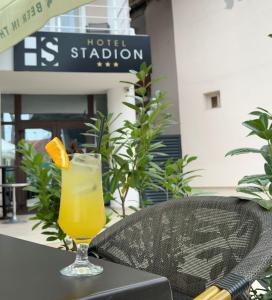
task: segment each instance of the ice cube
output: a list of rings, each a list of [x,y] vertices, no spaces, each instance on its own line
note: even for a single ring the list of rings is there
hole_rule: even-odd
[[[94,192],[97,188],[97,185],[94,183],[90,183],[90,184],[83,186],[78,186],[74,189],[74,193],[78,195],[87,194],[85,193],[90,193]]]
[[[75,153],[72,160],[72,164],[87,167],[93,169],[93,171],[98,170],[100,167],[100,161],[94,156],[86,154],[83,154]]]

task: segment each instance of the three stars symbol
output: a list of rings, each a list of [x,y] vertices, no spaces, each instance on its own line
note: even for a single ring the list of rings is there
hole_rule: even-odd
[[[103,65],[108,68],[112,66],[111,65],[114,67],[118,67],[119,65],[119,63],[117,62],[112,62],[114,63],[108,62],[102,63],[104,62],[99,61],[98,63],[97,61],[97,67],[103,67]]]

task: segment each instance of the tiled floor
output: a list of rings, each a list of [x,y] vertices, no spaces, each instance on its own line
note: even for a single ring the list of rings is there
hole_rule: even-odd
[[[49,244],[46,240],[46,236],[45,236],[41,234],[41,230],[38,228],[34,230],[32,230],[32,226],[37,222],[29,219],[32,215],[24,215],[22,216],[18,216],[18,219],[24,221],[19,223],[8,224],[1,220],[0,223],[0,234],[2,234],[22,239],[30,241],[41,244]]]
[[[31,215],[21,215],[16,217],[23,222],[18,223],[8,224],[4,221],[0,219],[0,234],[2,234],[10,236],[29,241],[37,243],[54,247],[59,247],[60,244],[57,242],[50,242],[46,241],[46,236],[42,234],[41,233],[41,227],[38,227],[34,230],[32,230],[33,225],[37,223],[38,222],[29,219],[33,216]],[[107,228],[120,219],[115,215],[113,215],[111,222],[106,225]]]

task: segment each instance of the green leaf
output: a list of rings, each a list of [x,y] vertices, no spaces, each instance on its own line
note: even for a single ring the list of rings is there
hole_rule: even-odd
[[[161,167],[156,163],[154,162],[150,162],[150,166],[159,172],[162,172],[163,171]]]
[[[81,133],[81,135],[87,136],[91,136],[97,138],[98,136],[98,134],[92,133],[91,133],[85,132],[87,133]]]
[[[110,181],[110,190],[112,194],[115,192],[118,187],[119,183],[119,179],[117,175],[113,175],[113,176]]]
[[[131,148],[127,148],[127,150],[126,151],[129,156],[129,157],[133,157],[133,152]]]
[[[255,202],[259,204],[259,205],[267,210],[271,210],[272,208],[272,200],[266,200],[255,198],[251,198],[253,199],[248,199]]]
[[[90,128],[96,132],[99,132],[99,128],[97,128],[94,124],[90,123],[86,123],[84,124],[88,127],[92,127]]]
[[[254,148],[237,148],[239,149],[235,149],[228,152],[225,156],[230,156],[243,154],[254,153],[261,153],[261,150]]]
[[[189,164],[191,162],[196,160],[197,158],[197,156],[192,156],[188,158],[187,163]]]
[[[42,234],[47,235],[56,235],[57,232],[51,231],[53,232],[47,231],[43,231]]]
[[[37,187],[31,186],[27,186],[23,188],[23,190],[32,192],[36,194],[40,192],[39,191]]]
[[[139,87],[141,88],[137,88],[135,91],[136,94],[141,96],[144,97],[146,93],[146,88],[144,87]]]
[[[261,153],[263,157],[269,165],[272,165],[272,150],[271,146],[266,145],[261,148]]]
[[[120,113],[116,115],[113,119],[111,117],[109,120],[110,123],[108,124],[110,125],[114,124],[116,121],[117,120],[119,119],[122,114],[123,113]]]
[[[252,119],[254,120],[249,120],[242,123],[242,125],[243,125],[251,130],[256,133],[259,132],[264,131],[266,128],[263,123],[260,119]]]
[[[267,163],[265,163],[264,167],[266,175],[268,175],[272,177],[272,165],[270,165]]]
[[[122,102],[124,105],[138,112],[140,111],[140,108],[135,105],[132,104],[127,102]]]
[[[272,197],[272,182],[269,186],[269,193]]]
[[[134,83],[127,81],[121,81],[119,82],[131,85],[138,87],[142,86],[138,83]],[[135,76],[137,72],[136,72],[132,70],[129,71],[129,72],[134,74]]]
[[[154,79],[150,80],[150,81],[145,87],[147,88],[151,86],[152,85],[156,84],[158,82],[162,81],[162,80],[167,78],[165,76],[162,76],[158,77]]]
[[[58,240],[58,237],[50,236],[51,237],[47,237],[46,241],[54,241]]]
[[[141,81],[144,81],[146,77],[146,72],[143,70],[140,71],[136,73],[137,78]]]
[[[259,186],[260,182],[265,182],[270,181],[272,177],[270,176],[265,175],[261,174],[262,175],[253,175],[245,176],[238,182],[239,186],[241,184],[258,184]]]
[[[85,143],[87,144],[81,144],[81,147],[91,148],[95,148],[98,146],[95,144]]]
[[[42,224],[42,222],[41,221],[37,223],[32,226],[32,230],[35,230],[38,226]]]
[[[140,210],[139,209],[133,206],[130,206],[128,207],[136,212]]]
[[[45,223],[42,227],[43,230],[48,228],[52,226],[52,224],[48,223],[46,225]]]
[[[37,153],[34,157],[33,163],[36,165],[37,165],[41,164],[44,158],[44,154],[42,153]]]
[[[253,186],[249,186],[245,187],[239,187],[238,186],[237,191],[243,193],[248,194],[257,198],[263,199],[262,198],[259,194],[256,193],[261,193],[263,192],[261,188]]]
[[[259,118],[262,123],[265,129],[266,128],[267,128],[269,123],[267,114],[261,114],[259,117]]]
[[[148,187],[156,191],[164,191],[164,188],[161,186],[157,184],[150,182],[148,185]]]
[[[148,70],[148,69],[147,65],[144,61],[140,66],[140,70],[142,70],[146,73],[150,72]]]
[[[152,205],[153,203],[153,201],[149,199],[144,199],[143,203],[144,201],[144,205]]]

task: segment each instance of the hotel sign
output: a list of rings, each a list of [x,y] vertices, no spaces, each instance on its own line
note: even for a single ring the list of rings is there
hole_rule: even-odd
[[[61,33],[51,32],[37,32],[31,36],[26,38],[14,47],[14,71],[42,71],[65,72],[127,72],[130,70],[137,70],[143,62],[151,65],[150,40],[148,36],[133,36],[93,34]]]

